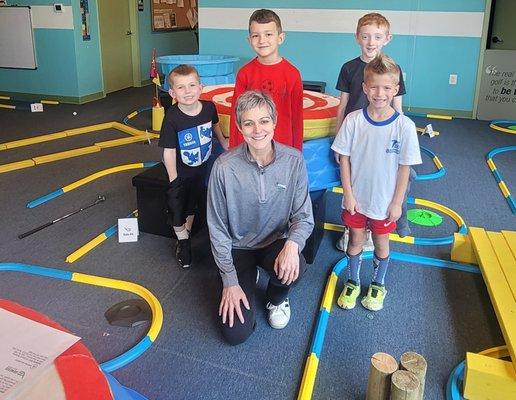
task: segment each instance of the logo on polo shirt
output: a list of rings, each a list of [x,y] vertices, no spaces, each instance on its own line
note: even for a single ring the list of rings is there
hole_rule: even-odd
[[[401,145],[399,141],[394,139],[392,140],[391,141],[391,147],[387,149],[386,148],[386,153],[392,153],[399,154]]]

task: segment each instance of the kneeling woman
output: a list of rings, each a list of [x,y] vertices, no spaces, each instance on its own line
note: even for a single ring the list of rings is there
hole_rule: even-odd
[[[311,233],[314,225],[305,164],[302,155],[298,150],[273,141],[277,115],[274,103],[270,97],[260,92],[247,91],[238,98],[236,106],[236,123],[246,142],[236,148],[223,154],[215,161],[209,180],[207,214],[212,252],[221,276],[223,286],[219,312],[223,335],[227,342],[234,345],[244,342],[253,332],[256,317],[255,292],[257,281],[257,265],[262,268],[270,275],[266,293],[269,325],[277,329],[284,328],[289,321],[291,314],[288,296],[290,287],[306,269],[306,263],[301,253],[307,239]]]

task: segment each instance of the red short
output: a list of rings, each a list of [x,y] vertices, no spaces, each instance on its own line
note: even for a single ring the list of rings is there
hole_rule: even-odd
[[[396,222],[392,222],[387,219],[379,220],[371,219],[364,215],[359,213],[352,215],[346,210],[343,210],[341,216],[343,223],[350,228],[369,228],[373,234],[387,234],[395,231],[396,227]]]

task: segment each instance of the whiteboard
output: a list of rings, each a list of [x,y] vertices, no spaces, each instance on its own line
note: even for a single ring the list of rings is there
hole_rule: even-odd
[[[0,68],[37,69],[33,37],[33,32],[31,16],[31,8],[28,6],[0,6]]]

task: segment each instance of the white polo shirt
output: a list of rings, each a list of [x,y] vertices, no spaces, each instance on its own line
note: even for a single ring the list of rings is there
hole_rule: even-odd
[[[372,120],[367,113],[367,107],[353,112],[347,115],[335,139],[331,148],[338,153],[350,157],[351,171],[351,186],[360,213],[372,219],[382,220],[387,218],[387,210],[392,200],[395,191],[398,167],[400,165],[414,165],[422,163],[415,123],[407,117],[396,112],[387,120],[379,122]],[[344,209],[344,198],[342,205]]]

